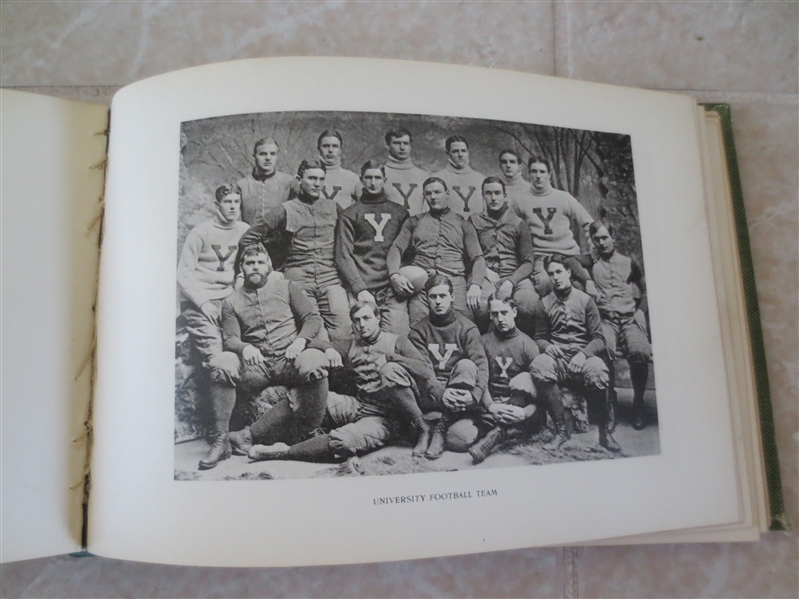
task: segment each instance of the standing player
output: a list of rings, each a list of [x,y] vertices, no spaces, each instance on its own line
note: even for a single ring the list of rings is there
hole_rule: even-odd
[[[406,128],[390,129],[385,135],[385,143],[388,150],[388,159],[386,165],[386,193],[391,200],[405,207],[412,216],[424,212],[427,208],[422,191],[422,184],[429,177],[429,173],[413,164],[411,158],[412,135]]]
[[[318,136],[317,147],[320,158],[326,168],[327,176],[324,183],[324,197],[329,200],[335,200],[342,208],[346,208],[356,201],[360,193],[360,180],[357,174],[341,167],[341,157],[343,145],[342,135],[337,130],[325,130]]]
[[[468,220],[476,230],[486,264],[486,275],[482,287],[482,297],[477,315],[478,323],[484,331],[487,327],[488,307],[488,298],[493,295],[500,298],[514,298],[519,309],[523,329],[532,333],[532,315],[533,309],[539,298],[530,279],[533,268],[532,261],[532,246],[529,226],[510,209],[504,183],[499,177],[487,177],[482,184],[482,196],[486,207],[482,212],[470,215]]]
[[[222,310],[222,322],[225,352],[219,355],[211,374],[211,395],[215,419],[213,443],[208,453],[199,463],[200,469],[209,469],[230,457],[229,424],[236,401],[237,391],[258,392],[269,386],[284,384],[291,387],[291,399],[284,399],[269,410],[259,424],[261,434],[276,441],[296,442],[307,437],[322,421],[328,389],[326,366],[329,361],[319,349],[305,349],[308,341],[316,337],[322,326],[321,318],[303,294],[288,280],[268,277],[271,268],[266,250],[258,243],[247,247],[242,254],[243,285],[225,300]]]
[[[522,197],[530,192],[530,184],[522,177],[523,163],[519,155],[516,151],[509,149],[504,149],[499,156],[499,165],[501,173],[501,177],[505,185],[506,192],[510,201],[515,201],[518,197]]]
[[[539,353],[538,347],[532,339],[517,328],[515,322],[518,313],[515,301],[494,296],[489,299],[489,310],[493,328],[481,338],[489,361],[489,380],[483,402],[487,409],[486,420],[493,425],[487,435],[468,450],[475,464],[482,462],[496,445],[502,442],[511,432],[532,433],[541,423],[542,411],[538,411],[535,403],[536,391],[531,372],[532,362]]]
[[[216,213],[212,219],[194,227],[186,237],[177,268],[177,281],[179,286],[181,314],[178,321],[190,335],[206,367],[211,366],[214,357],[223,351],[220,323],[222,301],[233,292],[234,266],[239,240],[250,226],[240,221],[241,193],[237,186],[223,185],[215,191],[215,200]]]
[[[390,283],[386,261],[388,251],[408,216],[408,211],[400,205],[389,200],[384,188],[386,179],[384,166],[375,161],[368,161],[361,167],[361,179],[363,192],[359,200],[341,213],[336,234],[336,262],[345,285],[350,293],[359,301],[367,301],[377,305],[382,329],[406,336],[409,331],[409,323],[406,300],[399,298]]]
[[[624,256],[616,250],[612,227],[596,220],[588,227],[592,242],[596,249],[597,257],[591,269],[597,290],[596,301],[602,321],[602,328],[609,364],[614,365],[617,344],[630,365],[630,376],[634,392],[633,407],[633,427],[637,430],[645,429],[644,398],[648,375],[648,364],[653,353],[646,332],[646,284],[642,269],[632,257]],[[633,285],[637,286],[641,296],[640,301],[636,301]]]
[[[533,156],[528,160],[528,171],[531,182],[530,193],[515,200],[514,207],[517,214],[530,225],[534,254],[533,278],[537,280],[542,296],[551,291],[551,285],[547,283],[544,263],[545,257],[557,255],[575,259],[569,260],[569,267],[576,280],[580,281],[592,295],[594,291],[589,275],[576,259],[581,252],[580,245],[573,235],[572,226],[584,232],[587,242],[588,238],[587,229],[593,219],[584,207],[572,196],[567,192],[556,189],[551,186],[551,170],[549,162],[545,158]]]
[[[324,347],[332,368],[344,366],[354,379],[357,390],[357,397],[330,392],[327,401],[327,415],[335,428],[328,434],[320,435],[290,446],[284,443],[248,446],[262,439],[251,431],[259,429],[259,422],[239,434],[231,434],[231,439],[243,449],[249,449],[249,457],[254,460],[281,459],[320,462],[329,462],[367,453],[381,447],[392,437],[396,437],[403,421],[409,417],[420,435],[414,455],[423,455],[430,441],[431,431],[417,403],[419,387],[428,385],[433,378],[431,367],[423,355],[405,338],[389,332],[381,331],[376,306],[370,302],[357,301],[350,311],[356,338],[331,345],[316,341],[316,346]]]
[[[414,295],[414,289],[410,281],[399,273],[402,255],[409,249],[413,252],[412,265],[423,268],[430,276],[437,274],[446,275],[453,289],[455,309],[471,318],[472,311],[478,308],[485,271],[485,263],[475,229],[462,215],[452,212],[449,207],[447,185],[438,177],[430,177],[423,184],[423,192],[430,211],[408,218],[387,254],[387,265],[391,283],[399,294],[411,296],[408,308],[411,324],[426,317],[428,313],[427,295],[420,293]]]
[[[556,428],[555,437],[543,448],[553,450],[558,449],[569,439],[559,383],[573,382],[584,386],[590,398],[600,407],[599,444],[612,452],[622,451],[608,430],[608,388],[609,376],[607,366],[600,356],[605,349],[599,313],[594,300],[585,293],[573,287],[569,267],[563,256],[555,255],[547,260],[546,271],[552,282],[553,291],[538,303],[535,310],[535,340],[541,352],[533,361],[532,373],[539,396],[548,409]]]
[[[456,134],[447,138],[445,144],[448,161],[447,166],[433,175],[444,181],[451,193],[451,208],[453,212],[466,215],[482,211],[482,201],[479,191],[485,176],[471,168],[470,161],[469,145],[465,138]]]
[[[299,192],[297,197],[274,208],[261,219],[242,237],[239,248],[271,238],[278,231],[288,236],[288,254],[283,266],[283,275],[296,284],[319,310],[330,338],[339,339],[348,337],[351,331],[348,312],[349,308],[347,295],[341,283],[335,261],[335,231],[340,207],[332,200],[325,199],[322,192],[326,173],[324,164],[316,161],[303,160],[298,169]]]
[[[446,276],[434,275],[428,279],[424,289],[429,305],[429,316],[412,325],[410,340],[433,364],[435,379],[422,396],[420,406],[425,412],[440,411],[442,416],[435,429],[425,455],[429,459],[436,459],[443,454],[447,431],[450,425],[460,418],[478,417],[483,410],[482,400],[488,378],[488,364],[477,326],[453,308],[453,285]]]

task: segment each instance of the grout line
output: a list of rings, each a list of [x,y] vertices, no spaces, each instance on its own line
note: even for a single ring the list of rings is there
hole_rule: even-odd
[[[565,599],[579,599],[578,574],[578,547],[563,547],[563,570],[564,584],[563,595]]]
[[[565,2],[561,0],[553,0],[553,38],[554,46],[553,50],[554,58],[554,76],[569,77],[571,73],[571,65],[569,49],[569,29],[568,8]]]

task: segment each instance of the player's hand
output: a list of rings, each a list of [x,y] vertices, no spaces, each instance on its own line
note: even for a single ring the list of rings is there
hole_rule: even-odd
[[[509,298],[512,296],[514,287],[513,283],[509,280],[505,280],[498,288],[496,298],[504,300]]]
[[[265,358],[258,349],[251,345],[246,345],[242,351],[242,358],[246,365],[251,366],[261,365],[265,363]]]
[[[560,346],[553,343],[547,347],[544,353],[549,356],[556,359],[564,358],[565,356],[563,350]]]
[[[327,348],[324,353],[328,360],[328,368],[339,368],[343,366],[342,358],[338,351],[333,348]]]
[[[357,301],[370,302],[376,305],[377,302],[373,294],[367,290],[362,290],[364,291],[359,292],[357,296]]]
[[[505,423],[510,424],[516,423],[520,422],[524,420],[526,416],[524,409],[522,407],[511,405],[506,405],[503,414]]]
[[[582,374],[584,366],[586,359],[586,355],[582,352],[577,352],[572,358],[567,365],[567,369],[571,374],[576,375]]]
[[[466,299],[468,307],[473,310],[477,310],[479,306],[482,290],[480,286],[473,284],[469,288],[466,295]]]
[[[589,279],[585,284],[585,291],[590,297],[596,298],[599,294],[598,290],[594,281]]]
[[[200,307],[201,312],[209,321],[218,326],[219,324],[220,314],[218,309],[211,301],[205,301]]]
[[[447,388],[444,392],[442,399],[445,406],[452,411],[457,412],[462,411],[474,402],[474,399],[470,392],[465,390]]]
[[[414,292],[414,288],[409,279],[397,273],[390,276],[390,282],[396,293],[403,296],[411,296]]]
[[[301,337],[297,337],[294,341],[286,350],[285,355],[286,359],[292,361],[299,356],[299,355],[305,348],[307,343],[306,339]]]

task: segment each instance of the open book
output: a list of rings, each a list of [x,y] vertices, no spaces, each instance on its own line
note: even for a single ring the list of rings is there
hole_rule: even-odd
[[[723,541],[754,541],[764,530],[785,526],[758,310],[727,106],[700,107],[691,97],[478,68],[367,59],[285,58],[249,60],[189,69],[141,81],[122,89],[106,107],[2,91],[3,220],[2,561],[81,551],[115,558],[190,565],[275,566],[397,560],[547,545]],[[330,350],[353,359],[354,341],[366,325],[349,326],[349,308],[360,296],[337,256],[323,263],[315,243],[334,229],[313,221],[313,238],[300,233],[311,195],[339,222],[380,189],[404,212],[382,274],[394,287],[413,284],[415,293],[402,309],[423,315],[410,329],[391,325],[392,355],[417,352],[435,377],[413,374],[407,386],[432,430],[442,428],[442,447],[417,450],[422,423],[380,413],[391,431],[342,433],[341,402],[352,401],[348,425],[363,424],[371,395],[355,385],[362,374],[336,365]],[[452,301],[469,335],[499,335],[504,305],[536,347],[523,369],[531,384],[521,405],[505,404],[496,384],[512,362],[480,345],[484,363],[468,383],[440,377],[456,347],[434,337],[436,305]],[[328,360],[301,381],[284,352],[246,355],[248,318],[230,296],[271,288],[284,290],[295,316],[290,342],[321,312],[325,322],[296,348]],[[242,224],[280,268],[261,289],[251,264],[233,281],[237,243],[215,249],[223,279],[199,292],[180,278],[195,238],[210,226]],[[501,241],[466,240],[507,213],[530,229],[529,272],[511,284],[516,304],[489,298],[511,274],[495,273]],[[323,379],[327,406],[310,432],[275,424],[277,410],[305,404],[309,379]],[[221,323],[220,344],[235,365],[226,371],[201,352],[188,314]],[[443,213],[464,235],[463,262],[453,266],[444,255],[454,236],[425,245],[429,222],[444,223]],[[328,283],[306,284],[332,263],[330,274],[344,289],[344,325],[338,324]],[[306,461],[284,451],[310,439],[331,458]],[[448,284],[414,281],[400,262],[447,276]],[[221,420],[213,395],[223,387],[236,398],[235,409]],[[245,388],[243,373],[254,358],[265,373],[256,389]],[[392,210],[370,220],[379,246]],[[529,198],[548,194],[560,198],[547,209]],[[624,310],[629,312],[614,335],[606,326]],[[522,284],[535,299],[525,312]],[[274,374],[286,362],[294,377]],[[495,187],[498,210],[486,208]],[[266,302],[253,304],[267,322]],[[570,305],[564,326],[556,311]],[[636,342],[620,329],[636,326]]]

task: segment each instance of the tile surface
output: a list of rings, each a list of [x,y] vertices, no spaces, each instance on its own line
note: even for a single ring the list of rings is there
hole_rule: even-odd
[[[3,2],[2,7],[2,72],[0,82],[3,86],[42,85],[122,85],[160,73],[206,63],[263,56],[322,55],[385,57],[498,67],[552,75],[553,69],[552,3],[465,3],[458,7],[449,3],[237,2],[65,2]]]
[[[774,92],[797,93],[797,24],[799,4],[792,2],[645,2],[567,2],[568,54],[568,77],[647,88]]]

